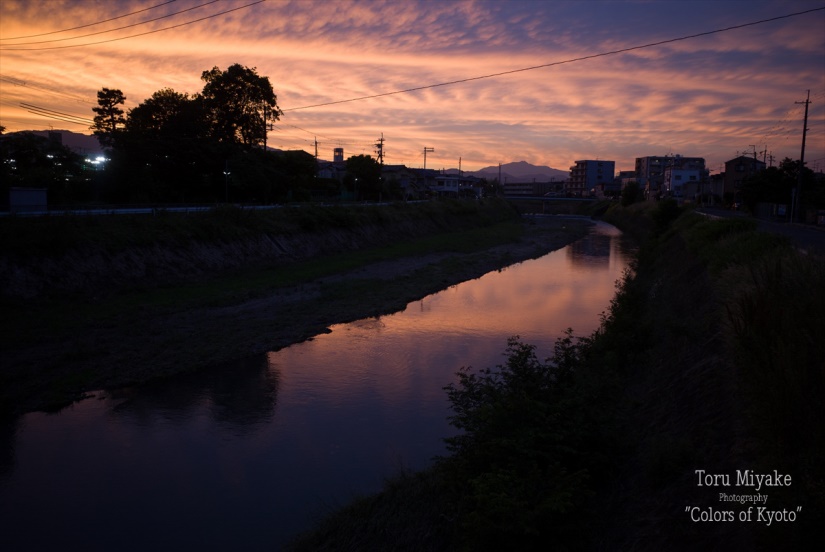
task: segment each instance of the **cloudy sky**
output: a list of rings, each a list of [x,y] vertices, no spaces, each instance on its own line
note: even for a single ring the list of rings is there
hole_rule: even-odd
[[[314,152],[317,139],[319,157],[330,159],[334,147],[344,147],[345,155],[374,154],[374,143],[384,134],[386,163],[422,167],[427,147],[427,167],[475,169],[520,160],[566,170],[579,159],[615,160],[617,170],[632,170],[636,156],[675,154],[704,157],[712,172],[718,172],[721,162],[754,149],[761,159],[799,158],[807,89],[811,95],[806,156],[809,167],[825,170],[825,0],[548,1],[380,0],[117,0],[3,0],[0,4],[0,123],[7,131],[61,129],[90,133],[81,119],[90,119],[101,87],[121,89],[132,108],[163,87],[194,94],[202,89],[201,72],[240,63],[271,79],[283,115],[268,136],[268,146]]]

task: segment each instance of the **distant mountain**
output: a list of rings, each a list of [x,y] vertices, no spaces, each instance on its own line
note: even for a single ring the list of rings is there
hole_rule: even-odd
[[[48,131],[27,131],[38,136],[49,137],[51,133],[61,133],[62,144],[80,155],[93,155],[102,153],[103,149],[100,145],[96,136],[83,134],[67,130],[52,130]]]
[[[530,182],[534,181],[539,182],[562,181],[569,177],[569,171],[555,169],[548,166],[539,166],[533,165],[525,161],[502,164],[500,168],[502,181],[519,182]],[[489,166],[474,172],[466,172],[468,174],[482,178],[493,179],[498,178],[499,174],[499,166]]]

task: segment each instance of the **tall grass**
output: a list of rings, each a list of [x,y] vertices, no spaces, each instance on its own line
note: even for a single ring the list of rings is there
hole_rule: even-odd
[[[822,470],[822,460],[825,456],[825,306],[825,259],[807,256],[796,252],[787,252],[783,255],[768,256],[729,270],[725,277],[729,297],[725,304],[729,342],[741,382],[748,396],[749,411],[758,434],[763,466],[782,465],[799,475],[799,487],[818,492],[817,502],[820,513],[825,505],[825,474]]]
[[[554,358],[541,362],[530,345],[511,340],[506,365],[459,374],[459,382],[446,388],[453,407],[452,423],[464,433],[447,440],[451,454],[428,472],[442,482],[427,499],[442,516],[437,528],[427,527],[446,540],[433,549],[496,550],[517,547],[521,549],[695,549],[720,546],[759,549],[802,549],[821,528],[825,509],[825,474],[822,470],[825,442],[825,259],[797,254],[786,239],[758,232],[752,220],[710,220],[668,207],[635,206],[607,211],[609,217],[637,235],[650,237],[632,271],[626,275],[599,331],[577,342],[569,335],[558,343]],[[770,489],[773,508],[803,505],[804,519],[777,527],[692,523],[678,510],[688,500],[704,500],[718,508],[716,497],[695,494],[694,468],[791,472],[794,484],[789,491]],[[324,542],[333,543],[351,530],[345,524],[325,527]],[[394,501],[412,496],[393,488]],[[381,544],[403,546],[387,534]]]

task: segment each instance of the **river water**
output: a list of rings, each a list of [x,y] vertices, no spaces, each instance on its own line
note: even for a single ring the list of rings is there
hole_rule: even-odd
[[[275,550],[318,517],[358,495],[379,490],[383,480],[405,469],[421,469],[445,451],[442,439],[455,431],[445,421],[450,412],[443,389],[462,366],[489,367],[502,363],[508,337],[515,335],[537,346],[540,358],[550,356],[555,339],[571,326],[577,335],[589,335],[599,324],[599,314],[607,308],[630,257],[630,247],[615,228],[599,222],[587,237],[541,258],[514,265],[410,303],[403,312],[331,327],[332,332],[262,357],[241,360],[215,370],[144,387],[100,392],[55,414],[31,413],[0,429],[0,537],[6,550],[50,550],[64,548],[96,550]]]

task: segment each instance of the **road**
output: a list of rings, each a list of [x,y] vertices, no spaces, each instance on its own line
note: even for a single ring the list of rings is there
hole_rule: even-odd
[[[758,222],[760,231],[786,236],[802,251],[825,255],[825,227],[786,222],[779,222],[760,219],[754,219]],[[726,218],[752,218],[748,215],[739,212],[722,209],[715,209],[703,208],[696,211],[702,214],[713,217]]]

